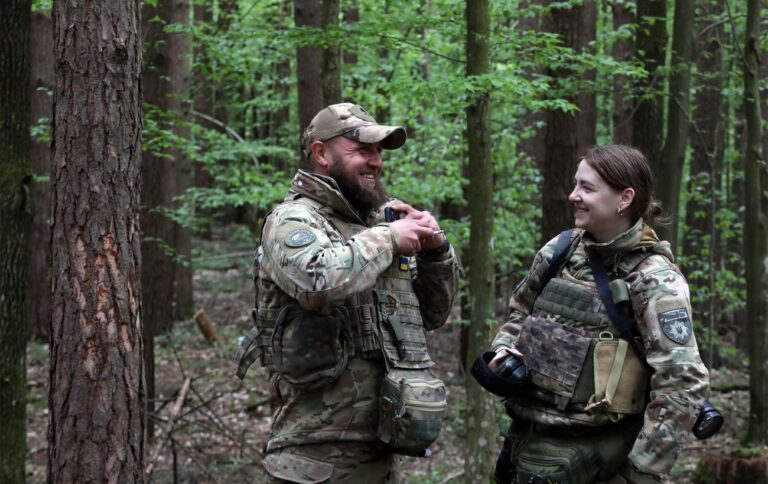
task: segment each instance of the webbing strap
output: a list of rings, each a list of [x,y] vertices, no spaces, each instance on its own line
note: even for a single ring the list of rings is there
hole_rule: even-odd
[[[631,344],[634,350],[641,361],[645,362],[643,349],[637,341],[632,333],[631,329],[633,321],[614,304],[609,286],[608,276],[601,257],[593,251],[587,251],[591,267],[595,280],[599,294],[608,314],[610,320],[615,329],[618,331],[622,338]]]
[[[541,284],[542,289],[557,273],[565,261],[565,257],[571,246],[574,229],[569,229],[560,233],[557,240],[554,252],[547,270]]]
[[[606,386],[605,397],[604,397],[609,407],[611,405],[620,379],[626,357],[628,346],[628,342],[622,339],[618,340],[618,344],[611,369],[608,378]]]

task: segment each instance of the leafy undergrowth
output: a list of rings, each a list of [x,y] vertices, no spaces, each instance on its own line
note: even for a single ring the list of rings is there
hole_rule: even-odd
[[[193,320],[176,322],[172,334],[156,336],[156,421],[153,441],[147,445],[148,454],[157,447],[157,459],[146,462],[154,466],[151,481],[159,483],[185,482],[236,483],[264,482],[264,474],[258,464],[268,435],[270,419],[265,370],[254,364],[243,383],[234,376],[235,366],[232,360],[240,336],[246,333],[251,325],[249,313],[252,303],[251,256],[239,248],[234,257],[218,257],[198,264],[194,274],[196,306],[205,310],[218,331],[221,341],[213,345],[206,342]],[[399,460],[404,482],[424,484],[474,482],[463,475],[464,423],[464,385],[459,363],[459,326],[450,323],[430,335],[430,352],[437,363],[435,370],[447,384],[449,391],[449,409],[441,437],[432,448],[433,456],[423,459],[404,457]],[[28,444],[27,479],[30,484],[46,481],[48,357],[47,345],[35,341],[28,347]],[[708,441],[691,440],[684,449],[672,474],[672,482],[689,482],[697,464],[705,454],[725,455],[740,447],[737,438],[743,432],[748,405],[748,393],[745,389],[713,394],[712,402],[726,415],[725,430]],[[168,421],[171,409],[186,378],[192,381],[180,413],[174,421]],[[747,381],[744,372],[714,371],[714,382]],[[209,242],[207,253],[220,255],[233,248],[222,241]],[[498,444],[490,450],[496,454]]]

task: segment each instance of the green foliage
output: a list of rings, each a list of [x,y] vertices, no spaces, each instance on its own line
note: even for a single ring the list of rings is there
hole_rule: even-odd
[[[30,134],[32,138],[37,142],[47,144],[51,142],[51,119],[44,117],[40,117],[31,127]]]
[[[495,217],[493,247],[498,277],[519,280],[527,270],[539,241],[541,176],[536,161],[520,149],[521,143],[535,135],[541,127],[530,122],[531,115],[549,108],[572,112],[578,108],[569,101],[577,93],[596,93],[599,109],[598,141],[610,143],[612,130],[611,108],[614,79],[629,86],[650,75],[666,77],[670,70],[663,66],[648,74],[638,59],[620,63],[611,57],[614,42],[634,37],[637,27],[634,23],[613,30],[609,10],[600,8],[597,40],[581,53],[572,52],[556,35],[522,28],[526,20],[548,15],[553,8],[568,8],[581,2],[559,2],[541,5],[515,0],[493,1],[490,44],[492,65],[489,75],[466,77],[464,0],[404,1],[357,0],[359,20],[324,29],[296,28],[283,0],[208,4],[210,21],[195,20],[190,26],[164,25],[166,32],[185,32],[193,43],[192,70],[195,76],[190,120],[182,121],[146,105],[144,148],[163,157],[171,146],[183,148],[198,172],[204,172],[211,180],[210,185],[192,187],[177,198],[177,209],[164,211],[177,223],[201,231],[233,208],[250,208],[258,218],[283,197],[298,163],[299,129],[297,123],[295,56],[296,47],[339,45],[343,54],[353,54],[355,59],[342,65],[342,99],[361,103],[382,122],[406,126],[410,140],[403,149],[385,152],[384,182],[390,195],[437,213],[452,244],[462,251],[469,240],[469,221],[465,213],[466,166],[465,109],[476,96],[489,94],[491,103],[492,155],[495,168]],[[719,313],[736,311],[743,306],[744,292],[739,255],[732,254],[734,264],[709,268],[709,234],[700,234],[700,250],[680,260],[690,270],[694,302],[714,297],[725,302]],[[741,217],[724,192],[715,194],[722,202],[717,213],[718,240],[716,250],[728,250],[728,244],[741,238]],[[189,122],[190,139],[180,139],[169,128],[183,122]],[[664,81],[655,90],[625,94],[647,99],[664,95]],[[742,91],[737,84],[728,84],[725,90],[733,99]],[[689,198],[710,196],[702,189]],[[714,270],[714,284],[703,283]],[[740,154],[729,148],[733,164]]]
[[[32,12],[39,12],[49,16],[51,15],[53,4],[53,0],[32,0]]]

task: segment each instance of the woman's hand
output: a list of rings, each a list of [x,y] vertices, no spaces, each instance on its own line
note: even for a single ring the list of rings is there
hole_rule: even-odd
[[[496,354],[493,358],[488,364],[489,368],[495,372],[499,365],[511,356],[513,355],[522,361],[524,361],[524,355],[514,348],[503,347],[498,350]]]

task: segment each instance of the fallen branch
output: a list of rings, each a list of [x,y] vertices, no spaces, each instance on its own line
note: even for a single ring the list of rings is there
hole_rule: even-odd
[[[191,378],[186,378],[170,411],[167,422],[163,425],[165,433],[170,435],[173,424],[180,413],[187,395],[191,386]],[[153,447],[150,452],[147,466],[145,469],[145,475],[148,479],[151,476],[154,469],[155,463],[165,442],[165,439],[156,438]]]

